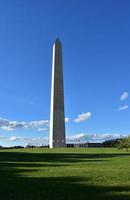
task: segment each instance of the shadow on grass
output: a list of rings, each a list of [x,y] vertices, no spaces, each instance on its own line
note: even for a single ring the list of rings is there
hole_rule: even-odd
[[[89,162],[98,161],[105,161],[105,158],[121,157],[128,156],[130,155],[130,153],[110,153],[104,154],[106,153],[98,154],[100,153],[95,154],[89,153],[34,153],[16,152],[0,152],[0,162],[2,161],[19,162],[54,162],[52,163],[58,162],[62,163],[77,162],[84,162],[91,161]],[[90,159],[92,160],[87,160]]]
[[[130,187],[125,187],[117,186],[119,187],[112,186],[114,187],[101,186],[86,184],[87,180],[85,180],[81,177],[80,179],[76,178],[66,177],[48,177],[40,178],[22,177],[14,176],[14,173],[13,175],[13,180],[9,179],[4,181],[4,182],[1,180],[2,183],[0,187],[0,199],[3,200],[57,200],[82,200],[86,199],[93,200],[129,200],[130,198],[125,192],[128,192],[130,189]],[[86,185],[82,182],[85,181]]]
[[[129,155],[127,154],[78,154],[68,154],[48,154],[34,153],[4,152],[0,152],[0,200],[83,200],[87,199],[92,200],[129,200],[130,196],[126,195],[127,192],[130,191],[130,187],[116,186],[105,186],[91,185],[87,179],[83,177],[77,178],[79,177],[36,177],[25,177],[21,175],[21,171],[22,172],[30,171],[28,172],[35,172],[39,170],[34,168],[42,167],[53,166],[51,167],[63,166],[67,163],[74,162],[85,162],[90,161],[100,162],[104,161],[103,158],[108,158]]]

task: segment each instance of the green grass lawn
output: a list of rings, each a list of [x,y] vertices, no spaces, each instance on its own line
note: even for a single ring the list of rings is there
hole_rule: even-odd
[[[126,152],[125,150],[107,149],[109,148],[103,149],[98,148],[92,149],[77,149],[79,148],[71,149],[38,149],[20,149],[4,150],[0,150],[0,200],[66,200],[87,200],[130,200],[130,152]]]

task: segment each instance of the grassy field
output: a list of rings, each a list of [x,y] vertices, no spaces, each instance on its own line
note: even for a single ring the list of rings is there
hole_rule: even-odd
[[[46,149],[40,149],[24,149],[0,150],[0,200],[69,200],[115,200],[130,200],[130,152],[127,153],[125,150],[107,149]]]

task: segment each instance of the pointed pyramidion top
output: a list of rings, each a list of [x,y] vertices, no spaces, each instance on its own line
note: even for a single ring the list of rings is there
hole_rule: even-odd
[[[59,38],[56,38],[55,43],[56,44],[61,44],[61,42]]]

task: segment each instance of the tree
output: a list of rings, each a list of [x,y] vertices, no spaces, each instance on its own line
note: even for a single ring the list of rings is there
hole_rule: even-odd
[[[130,147],[130,136],[128,136],[128,137],[120,139],[120,141],[119,139],[117,145],[116,143],[117,148],[122,149],[126,149],[126,151],[128,151]]]

